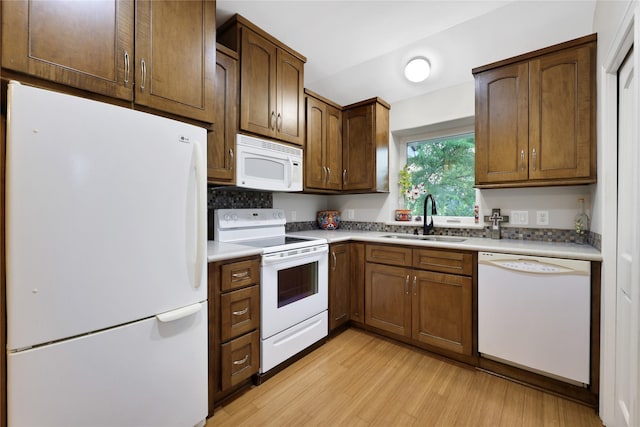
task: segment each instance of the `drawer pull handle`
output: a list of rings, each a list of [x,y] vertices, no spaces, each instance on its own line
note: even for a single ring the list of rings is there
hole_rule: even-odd
[[[247,306],[245,309],[238,311],[233,311],[232,314],[236,316],[241,316],[247,313],[249,309]]]
[[[238,279],[245,278],[249,276],[249,272],[248,271],[244,271],[244,272],[237,273],[233,273],[232,276],[234,279]]]
[[[231,362],[234,364],[232,365],[242,365],[246,363],[249,357],[249,356],[247,353],[242,359]]]

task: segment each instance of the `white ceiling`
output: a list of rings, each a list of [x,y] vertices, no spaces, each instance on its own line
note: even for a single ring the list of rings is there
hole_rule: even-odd
[[[304,86],[340,104],[345,105],[376,96],[393,103],[447,87],[472,81],[472,68],[592,33],[595,0],[511,1],[463,0],[338,0],[332,1],[310,0],[217,0],[217,20],[219,26],[235,13],[240,14],[285,44],[307,57]],[[412,56],[426,56],[432,64],[432,74],[424,83],[410,83],[403,78],[403,66]]]

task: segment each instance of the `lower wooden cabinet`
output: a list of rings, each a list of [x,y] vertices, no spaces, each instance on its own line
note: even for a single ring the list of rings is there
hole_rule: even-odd
[[[209,415],[213,415],[214,403],[223,399],[244,386],[250,385],[252,376],[260,370],[260,257],[245,258],[209,263],[208,297],[209,301]]]
[[[365,283],[365,324],[369,326],[418,343],[464,355],[472,355],[473,325],[472,320],[473,255],[469,252],[451,250],[415,249],[405,247],[385,245],[367,245],[366,250]],[[419,268],[428,264],[429,271]],[[462,274],[450,274],[449,271],[458,271]]]
[[[340,243],[330,245],[329,264],[329,330],[330,332],[344,325],[349,321],[351,289],[350,288],[351,279],[350,256],[350,243]]]

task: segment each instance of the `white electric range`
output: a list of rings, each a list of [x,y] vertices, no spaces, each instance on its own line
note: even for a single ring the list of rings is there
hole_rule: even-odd
[[[261,285],[261,360],[260,373],[265,373],[328,335],[328,242],[324,239],[287,236],[285,232],[286,218],[283,209],[219,209],[214,211],[214,239],[218,241],[262,248]]]

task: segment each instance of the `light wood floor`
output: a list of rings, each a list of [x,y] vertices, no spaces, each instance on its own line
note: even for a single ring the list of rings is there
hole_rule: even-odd
[[[434,357],[422,351],[351,328],[257,387],[253,388],[235,400],[217,410],[206,426],[475,426],[603,426],[594,409],[457,364]]]

